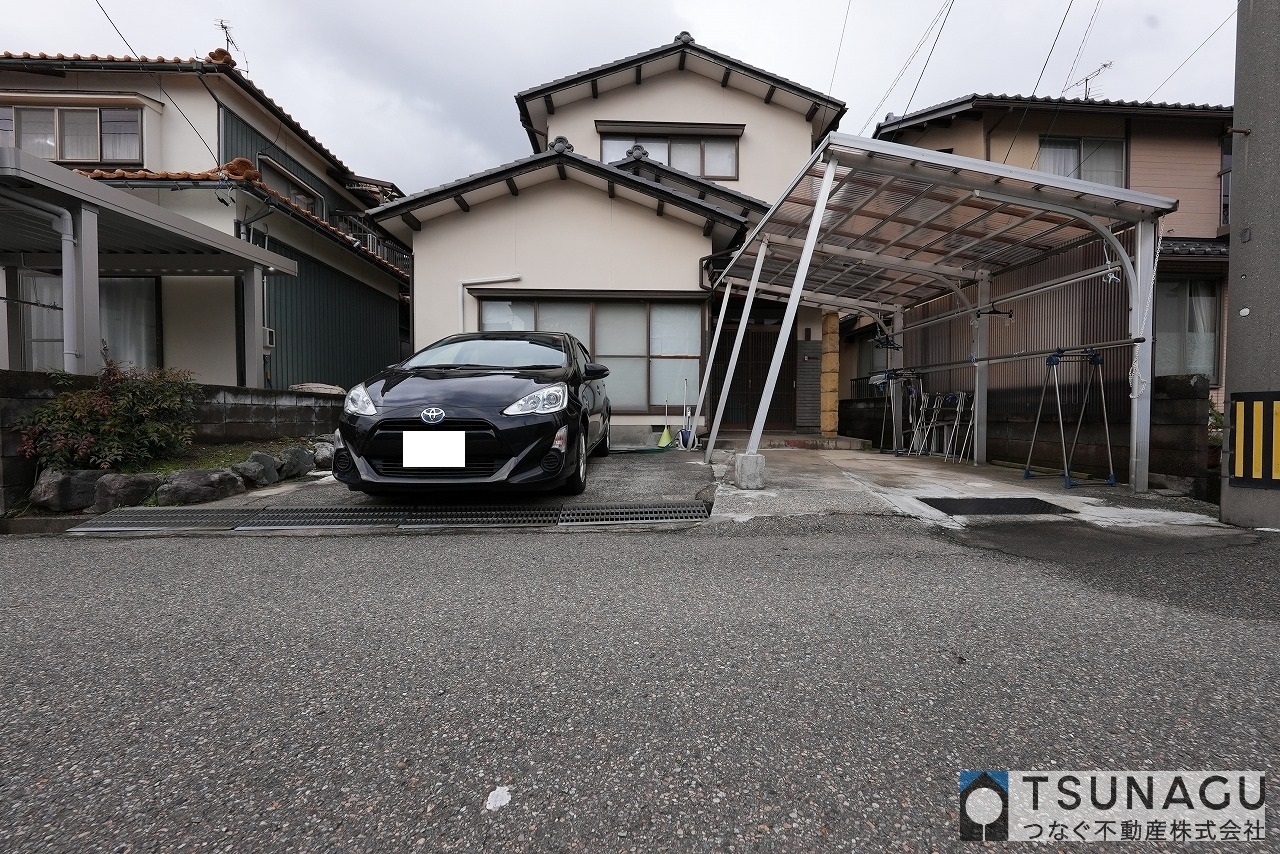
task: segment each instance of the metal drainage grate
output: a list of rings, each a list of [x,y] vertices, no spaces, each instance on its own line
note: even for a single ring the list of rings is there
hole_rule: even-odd
[[[919,498],[922,502],[951,516],[988,515],[1041,515],[1074,513],[1074,511],[1037,498],[1004,497],[1006,498]]]
[[[96,518],[70,529],[70,533],[142,531],[173,531],[230,530],[255,516],[259,511],[252,509],[188,509],[156,507],[152,508],[124,508],[111,511]]]
[[[616,524],[636,524],[669,522],[702,521],[708,517],[707,506],[701,502],[686,502],[682,503],[598,505],[594,506],[568,506],[561,508],[559,525]]]
[[[435,527],[540,527],[557,525],[561,509],[553,506],[462,506],[458,507],[419,507],[412,510],[399,527],[407,529]]]
[[[142,531],[252,531],[391,527],[406,529],[449,527],[535,527],[683,522],[700,522],[708,517],[707,506],[699,501],[674,503],[565,506],[477,506],[443,507],[418,506],[402,507],[375,506],[237,509],[132,508],[115,510],[71,529],[71,533],[88,533]]]
[[[341,507],[269,508],[260,511],[237,526],[235,530],[285,530],[327,528],[342,528],[400,526],[416,509],[411,507],[383,507]]]

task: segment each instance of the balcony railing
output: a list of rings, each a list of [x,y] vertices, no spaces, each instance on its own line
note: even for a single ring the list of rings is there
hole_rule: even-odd
[[[356,242],[367,250],[408,274],[412,274],[412,258],[411,254],[376,231],[368,219],[359,214],[335,213],[329,217],[330,223],[348,235]]]

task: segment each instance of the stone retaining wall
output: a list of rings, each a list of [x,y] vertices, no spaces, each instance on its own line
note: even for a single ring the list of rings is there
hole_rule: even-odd
[[[329,434],[335,430],[342,410],[343,395],[243,388],[230,386],[200,385],[204,398],[198,409],[195,440],[206,443],[226,443]],[[20,434],[16,426],[20,420],[64,389],[53,385],[49,374],[0,370],[0,513],[9,511],[28,494],[36,479],[36,462],[19,453]],[[97,382],[95,377],[71,377],[69,390],[89,388]]]

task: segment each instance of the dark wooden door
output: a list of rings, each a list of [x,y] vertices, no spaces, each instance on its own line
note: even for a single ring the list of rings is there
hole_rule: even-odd
[[[778,325],[751,325],[747,328],[732,385],[728,392],[721,429],[744,430],[753,426],[778,338]],[[795,388],[796,354],[795,342],[791,339],[784,355],[765,425],[768,430],[793,430],[795,426],[796,393]],[[727,325],[721,336],[721,345],[713,363],[712,382],[713,401],[718,402],[737,330]]]

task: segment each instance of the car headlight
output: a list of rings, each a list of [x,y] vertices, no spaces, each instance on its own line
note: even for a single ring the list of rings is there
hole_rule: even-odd
[[[376,409],[363,384],[358,384],[349,391],[344,402],[344,412],[350,414],[367,415],[376,415]]]
[[[504,415],[550,414],[564,409],[567,405],[568,393],[567,386],[563,383],[556,383],[529,394],[502,410]]]

